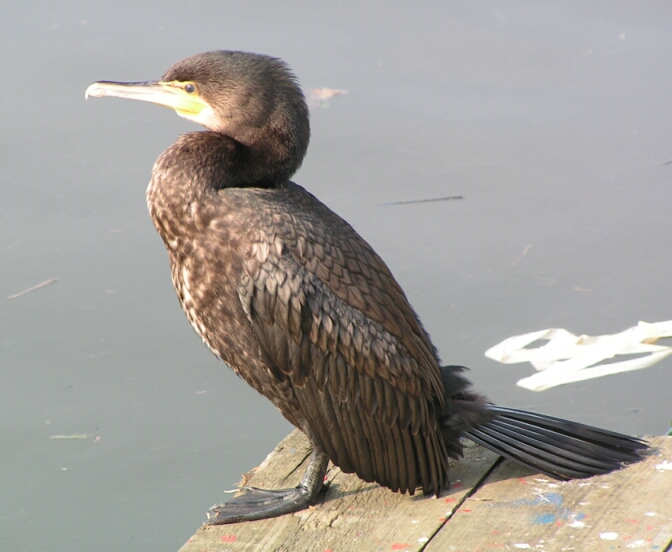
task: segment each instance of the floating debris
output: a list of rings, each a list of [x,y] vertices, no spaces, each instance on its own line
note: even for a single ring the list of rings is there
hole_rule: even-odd
[[[511,266],[515,266],[528,252],[532,246],[532,244],[531,243],[526,246],[520,256],[511,263]]]
[[[32,287],[7,297],[9,300],[17,298],[28,293],[57,282],[57,280],[52,278],[43,282]]]
[[[318,105],[324,108],[328,108],[330,99],[335,96],[344,95],[350,92],[347,90],[335,89],[323,87],[311,90],[309,94],[309,105]]]
[[[485,356],[502,363],[509,364],[529,361],[538,372],[517,382],[518,386],[534,391],[541,391],[555,386],[649,367],[672,354],[672,347],[654,344],[659,339],[672,336],[672,320],[655,323],[638,322],[638,325],[616,334],[598,336],[576,335],[562,328],[548,329],[508,338],[486,351]],[[638,356],[617,362],[603,363],[619,355]],[[539,347],[528,347],[539,339],[549,342]]]
[[[88,435],[84,434],[73,434],[69,435],[53,435],[49,436],[49,439],[60,440],[84,439],[88,439]]]
[[[421,203],[433,202],[464,199],[463,196],[444,196],[446,197],[431,198],[408,200],[404,200],[388,202],[377,204],[377,206],[386,206],[399,205]]]

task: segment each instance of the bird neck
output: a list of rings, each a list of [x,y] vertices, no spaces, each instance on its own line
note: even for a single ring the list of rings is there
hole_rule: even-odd
[[[179,227],[199,221],[206,224],[208,207],[216,202],[217,191],[226,188],[280,188],[286,186],[290,177],[300,165],[301,156],[286,146],[292,141],[283,140],[281,135],[273,136],[245,145],[223,134],[211,131],[201,131],[183,135],[165,151],[161,154],[155,163],[147,193],[148,206],[157,229],[168,246],[180,235]]]
[[[267,130],[263,136],[247,135],[242,142],[220,133],[209,131],[194,132],[183,135],[158,158],[153,171],[169,173],[183,186],[188,182],[190,187],[210,189],[218,189],[230,187],[252,187],[269,188],[284,185],[299,167],[305,151],[296,146],[293,140],[279,131],[275,132]]]

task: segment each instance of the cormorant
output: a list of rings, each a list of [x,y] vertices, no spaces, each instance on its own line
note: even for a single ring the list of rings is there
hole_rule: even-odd
[[[155,162],[146,196],[151,217],[168,250],[174,287],[188,319],[209,348],[251,386],[271,400],[281,413],[307,436],[314,447],[308,469],[298,488],[272,491],[244,487],[243,494],[211,510],[210,524],[267,518],[303,509],[317,500],[329,459],[343,470],[401,493],[439,494],[448,487],[448,460],[462,455],[461,436],[466,436],[506,457],[559,479],[580,478],[610,472],[638,459],[647,445],[640,439],[544,415],[495,406],[471,389],[461,366],[442,366],[437,351],[398,283],[380,257],[348,223],[290,179],[302,163],[309,141],[309,112],[297,80],[283,61],[263,55],[231,51],[216,51],[192,56],[173,65],[159,81],[135,83],[96,82],[87,89],[86,96],[110,96],[147,101],[172,108],[181,116],[203,125],[208,130],[181,135]]]

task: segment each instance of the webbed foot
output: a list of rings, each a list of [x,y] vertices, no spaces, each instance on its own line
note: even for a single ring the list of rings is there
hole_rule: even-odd
[[[227,503],[214,506],[208,512],[208,524],[217,525],[270,518],[302,510],[311,505],[312,501],[308,490],[299,486],[293,489],[275,490],[267,490],[244,486],[241,490],[242,494],[235,497]]]
[[[208,524],[212,525],[225,524],[265,519],[303,510],[314,503],[322,487],[328,463],[328,458],[326,454],[315,449],[311,455],[310,463],[300,484],[296,488],[280,490],[266,490],[253,487],[241,487],[242,494],[233,498],[227,503],[214,506],[208,512]]]

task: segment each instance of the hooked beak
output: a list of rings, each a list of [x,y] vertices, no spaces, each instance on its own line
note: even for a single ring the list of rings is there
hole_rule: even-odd
[[[205,108],[210,107],[197,93],[190,93],[185,90],[185,83],[174,81],[170,82],[156,81],[126,83],[107,81],[99,81],[90,85],[85,92],[85,98],[94,97],[114,97],[144,101],[171,108],[183,117],[192,118],[198,117]]]

